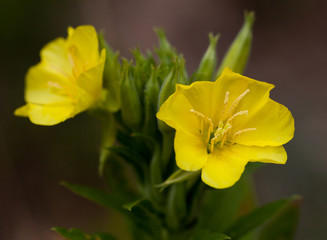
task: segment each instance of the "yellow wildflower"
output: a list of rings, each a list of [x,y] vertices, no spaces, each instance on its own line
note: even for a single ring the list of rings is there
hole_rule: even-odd
[[[215,188],[228,188],[238,181],[244,170],[245,166],[248,162],[259,162],[283,164],[287,161],[286,151],[282,145],[288,142],[294,136],[294,120],[289,110],[284,106],[270,99],[269,92],[275,86],[237,74],[226,68],[218,79],[214,82],[195,82],[189,86],[177,84],[175,93],[171,95],[161,107],[156,116],[176,130],[174,144],[177,166],[186,171],[194,171],[202,169],[202,180],[207,184]]]
[[[91,107],[99,98],[101,93],[103,77],[102,77],[105,59],[105,50],[103,49],[100,56],[99,50],[97,34],[93,26],[80,26],[75,29],[69,27],[67,39],[61,38],[57,38],[45,46],[41,51],[41,62],[30,68],[26,76],[25,99],[27,104],[15,110],[15,115],[27,117],[35,124],[44,125],[54,125],[66,120]]]

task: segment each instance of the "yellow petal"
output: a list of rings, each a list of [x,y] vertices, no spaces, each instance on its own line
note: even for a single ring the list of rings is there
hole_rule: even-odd
[[[229,68],[225,68],[221,76],[217,80],[217,87],[225,94],[228,90],[229,94],[228,103],[227,102],[225,113],[224,115],[225,119],[229,117],[228,113],[232,114],[240,111],[247,110],[249,111],[249,114],[251,114],[261,107],[269,98],[269,94],[270,90],[274,88],[274,85],[264,82],[255,80],[241,75],[233,72]],[[236,117],[233,122],[243,121],[244,116],[240,117]],[[238,102],[238,104],[234,104],[240,96],[246,92],[248,91]]]
[[[175,93],[174,93],[164,102],[160,108],[159,112],[157,114],[157,118],[163,121],[167,124],[173,128],[177,129],[181,129],[182,131],[189,132],[198,133],[200,126],[200,121],[196,115],[190,111],[193,107],[188,100],[183,94],[181,90],[182,85],[177,85]]]
[[[225,94],[218,86],[217,82],[200,81],[202,82],[195,82],[188,86],[184,85],[179,85],[179,89],[180,93],[184,95],[187,100],[191,105],[193,109],[203,114],[208,117],[212,120],[214,124],[217,124],[219,115],[219,106],[223,105]]]
[[[102,83],[103,77],[102,77],[106,55],[105,49],[104,48],[101,52],[101,56],[99,61],[97,65],[96,65],[90,69],[82,73],[81,74],[77,80],[77,84],[78,86],[86,91],[95,99],[99,97],[102,87]]]
[[[249,146],[253,145],[260,146],[278,146],[282,145],[286,143],[292,139],[294,135],[294,120],[292,115],[288,109],[284,106],[270,99],[258,110],[253,114],[252,114],[243,118],[241,122],[240,120],[237,125],[233,126],[232,131],[230,135],[231,137],[235,134],[235,140],[230,140],[240,144]],[[240,134],[236,134],[238,132],[248,128],[257,128],[253,131],[248,131]]]
[[[61,38],[59,38],[52,41],[45,46],[41,51],[41,60],[42,66],[48,70],[48,71],[57,73],[63,76],[68,79],[68,78],[72,77],[72,67],[68,57],[67,46],[65,39]]]
[[[75,56],[79,63],[79,61],[86,65],[86,69],[87,68],[91,67],[98,63],[99,55],[99,50],[97,34],[93,26],[87,25],[83,25],[85,26],[80,26],[73,30],[70,27],[68,30],[68,36],[67,43],[69,47],[73,47],[74,49],[74,58]]]
[[[60,103],[58,104],[66,103],[70,101],[68,97],[73,97],[75,90],[70,86],[68,84],[63,76],[57,73],[49,71],[41,65],[39,63],[38,65],[31,67],[28,72],[26,76],[25,101],[36,104],[41,104]]]
[[[269,163],[273,163],[284,164],[287,158],[286,153],[283,147],[253,147],[243,146],[237,144],[233,145],[226,145],[221,149],[217,149],[212,153],[208,154],[208,160],[202,169],[202,180],[207,184],[215,188],[225,188],[230,187],[238,181],[242,174],[246,165],[250,161],[254,161]]]
[[[179,130],[177,130],[176,133],[174,143],[175,152],[176,156],[176,160],[177,166],[183,170],[188,171],[195,171],[201,169],[207,160],[207,147],[202,138],[200,134],[193,134]]]
[[[21,107],[17,108],[14,112],[14,114],[15,116],[26,117],[28,116],[29,107],[27,103],[26,105],[24,105]]]
[[[73,106],[71,105],[54,106],[50,105],[44,105],[28,104],[29,108],[28,113],[28,115],[32,123],[39,125],[46,125],[48,126],[57,124],[64,121],[68,118],[72,117]]]

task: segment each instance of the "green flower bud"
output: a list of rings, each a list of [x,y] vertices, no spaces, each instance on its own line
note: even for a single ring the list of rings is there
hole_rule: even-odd
[[[219,68],[217,73],[217,77],[219,77],[225,67],[229,67],[233,71],[242,74],[247,62],[251,46],[252,38],[252,27],[255,19],[254,12],[245,12],[245,21],[241,29],[236,37],[233,42],[225,56]]]
[[[148,81],[145,86],[144,95],[144,102],[145,116],[143,129],[144,133],[151,136],[155,136],[157,130],[157,126],[156,115],[158,108],[158,99],[160,88],[159,80],[157,76],[157,69],[154,68],[156,67],[152,67],[150,79]]]
[[[182,65],[183,61],[177,58],[175,64],[163,82],[161,88],[159,95],[158,110],[160,107],[171,94],[175,92],[176,88],[176,83],[179,83],[179,78],[180,78],[179,74],[181,65]],[[173,129],[160,120],[158,120],[158,126],[159,130],[163,133],[168,133],[173,132]]]
[[[179,56],[179,60],[178,60],[180,64],[179,68],[179,72],[177,80],[177,83],[187,85],[190,83],[190,78],[189,80],[188,76],[185,66],[185,58],[184,60],[183,56]]]
[[[139,132],[142,120],[142,107],[140,99],[135,82],[134,76],[132,75],[131,66],[129,62],[126,59],[123,64],[121,83],[120,89],[121,93],[121,109],[122,117],[123,121],[128,128],[135,132]]]
[[[133,74],[138,92],[139,95],[141,99],[143,99],[144,89],[146,83],[149,79],[151,74],[152,66],[156,65],[155,61],[152,56],[150,52],[148,52],[148,57],[146,57],[140,52],[139,48],[134,48],[136,49],[131,50],[135,60],[135,64],[133,67]]]
[[[163,29],[160,29],[156,28],[155,31],[156,35],[157,34],[159,41],[159,48],[157,49],[155,49],[155,51],[158,56],[161,63],[169,66],[172,65],[173,61],[177,56],[177,52],[176,51],[171,45],[167,39],[165,33]]]
[[[102,33],[98,34],[98,36],[101,50],[103,48],[105,48],[106,52],[106,59],[105,63],[103,76],[104,80],[104,86],[106,90],[105,93],[106,93],[105,98],[105,103],[107,107],[111,112],[115,112],[119,110],[120,108],[120,82],[121,66],[118,60],[118,58],[119,54],[114,52],[109,46],[106,42]]]
[[[219,35],[213,36],[212,32],[211,34],[210,32],[209,37],[210,43],[204,55],[203,56],[198,68],[191,78],[192,82],[197,81],[212,81],[215,76],[214,75],[214,71],[216,70],[217,58],[216,47],[219,37]]]

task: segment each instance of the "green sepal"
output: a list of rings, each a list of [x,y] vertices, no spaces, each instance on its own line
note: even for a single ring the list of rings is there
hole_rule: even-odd
[[[258,208],[246,215],[241,217],[232,224],[232,226],[225,232],[233,239],[237,239],[244,236],[248,233],[260,226],[268,222],[274,217],[281,213],[282,211],[295,201],[297,201],[301,198],[298,196],[293,196],[287,199],[283,199],[270,203],[266,204]]]
[[[211,32],[209,35],[209,40],[210,42],[208,47],[203,57],[202,58],[198,68],[194,74],[192,75],[191,80],[192,82],[199,81],[212,81],[214,80],[217,62],[217,57],[216,48],[219,37],[219,35],[214,36]]]
[[[79,229],[73,228],[69,229],[58,227],[54,227],[56,228],[52,228],[52,229],[68,240],[113,240],[117,239],[115,238],[111,235],[107,233],[103,233],[87,234],[82,231]]]
[[[245,12],[245,18],[244,23],[242,27],[225,55],[216,75],[217,79],[220,76],[225,67],[230,68],[234,72],[242,74],[246,66],[250,51],[252,40],[252,28],[255,18],[254,12]]]
[[[122,78],[120,87],[121,93],[121,109],[122,119],[126,126],[131,130],[135,132],[139,131],[141,126],[143,113],[142,112],[142,106],[134,78],[131,64],[126,60],[125,60],[123,64]]]
[[[121,105],[120,98],[120,89],[121,69],[121,65],[118,59],[119,53],[115,53],[110,47],[105,40],[103,33],[99,33],[98,35],[100,48],[106,50],[106,58],[103,75],[104,84],[104,88],[109,92],[106,94],[105,103],[111,112],[115,112],[119,110]]]

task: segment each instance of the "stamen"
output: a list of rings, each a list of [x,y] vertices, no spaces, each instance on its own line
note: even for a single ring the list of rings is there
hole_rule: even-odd
[[[250,89],[246,89],[246,91],[242,93],[239,97],[235,99],[231,106],[229,110],[228,115],[230,115],[235,108],[236,108],[239,103],[245,96],[249,91],[250,93]]]
[[[225,95],[224,103],[222,111],[220,115],[220,119],[222,119],[224,114],[226,110],[229,99],[229,91],[227,91]]]
[[[205,124],[208,125],[207,134],[208,135],[204,135],[206,143],[208,143],[210,139],[211,132],[213,131],[213,123],[211,119],[212,118],[207,117],[203,114],[202,113],[197,111],[193,109],[190,109],[190,111],[194,113],[200,118],[201,122],[201,130],[200,130],[203,135],[204,133],[205,129]]]
[[[208,143],[210,139],[211,132],[213,131],[213,124],[211,119],[209,118],[208,117],[209,123],[209,125],[207,135],[206,142]]]
[[[236,113],[227,120],[227,123],[231,122],[236,116],[244,115],[248,115],[248,110],[243,110],[245,111],[240,111]]]
[[[248,129],[244,129],[239,131],[235,133],[234,133],[232,138],[233,140],[241,134],[251,131],[255,131],[257,129],[255,128],[246,128]]]

